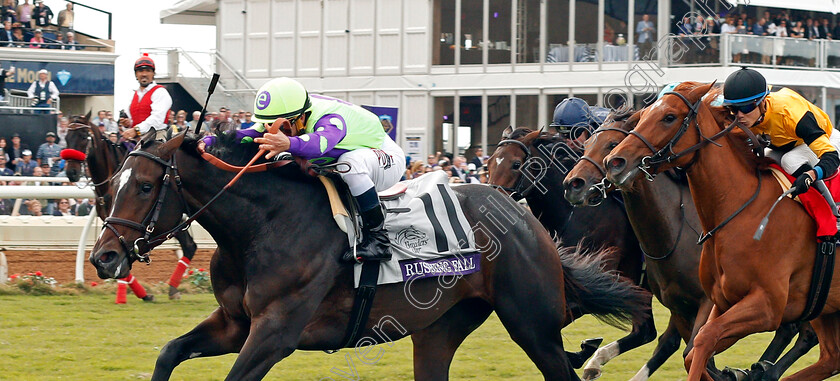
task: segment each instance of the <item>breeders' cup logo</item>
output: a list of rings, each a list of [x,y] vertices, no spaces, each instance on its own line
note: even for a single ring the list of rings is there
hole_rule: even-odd
[[[429,240],[425,233],[411,226],[407,228],[403,229],[397,233],[395,239],[397,243],[404,247],[411,249],[415,253],[419,253],[422,247],[428,244]]]
[[[71,78],[72,77],[71,73],[65,70],[62,70],[57,73],[57,77],[59,80],[62,86],[66,86],[68,82]]]
[[[262,110],[263,110],[269,106],[271,99],[270,94],[266,91],[264,91],[257,95],[256,103],[257,109]]]

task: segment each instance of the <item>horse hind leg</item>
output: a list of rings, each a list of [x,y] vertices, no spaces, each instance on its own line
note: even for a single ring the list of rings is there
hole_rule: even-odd
[[[451,362],[457,349],[468,335],[484,322],[493,310],[486,302],[475,299],[462,301],[454,306],[439,319],[428,327],[411,335],[413,344],[414,364],[414,377],[418,380],[448,380]]]
[[[642,381],[646,380],[674,353],[680,348],[681,335],[677,325],[681,324],[680,320],[684,320],[672,312],[671,316],[669,320],[669,325],[660,337],[657,345],[650,359],[643,368],[638,371],[631,381]]]
[[[247,338],[249,330],[249,323],[233,320],[221,308],[217,308],[210,316],[188,333],[169,342],[162,348],[155,365],[151,381],[163,381],[169,379],[174,368],[185,360],[197,357],[206,357],[238,352]]]
[[[794,326],[799,328],[799,335],[793,347],[780,359],[774,363],[761,362],[754,364],[751,370],[751,375],[753,379],[764,380],[779,380],[784,372],[792,366],[794,362],[806,354],[812,348],[819,343],[815,332],[810,323],[805,322],[801,324],[794,324]]]
[[[840,372],[840,313],[834,313],[829,315],[823,315],[812,321],[811,324],[818,338],[820,350],[820,356],[817,362],[782,380],[785,381],[814,380],[821,380],[826,379]]]
[[[599,378],[602,372],[601,367],[614,358],[628,351],[653,341],[656,337],[656,327],[651,313],[646,320],[634,325],[630,334],[618,340],[598,349],[593,357],[589,361],[584,368],[583,380],[594,380]]]

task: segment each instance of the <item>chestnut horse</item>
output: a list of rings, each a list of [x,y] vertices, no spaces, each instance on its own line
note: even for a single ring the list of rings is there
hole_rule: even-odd
[[[702,247],[698,244],[700,221],[684,176],[668,170],[665,176],[658,176],[652,182],[639,177],[628,189],[621,190],[628,216],[646,256],[646,273],[651,290],[657,298],[671,313],[668,327],[660,338],[655,354],[632,381],[647,379],[679,346],[680,337],[687,345],[684,357],[690,348],[692,335],[705,322],[713,304],[704,293],[699,280],[698,269]],[[612,115],[592,136],[586,143],[583,157],[569,173],[564,182],[566,199],[573,204],[586,206],[604,199],[615,189],[605,180],[606,172],[602,164],[604,159],[637,125],[641,112],[625,112]],[[749,374],[754,380],[763,379],[778,379],[785,370],[817,343],[815,334],[806,322],[800,330],[799,324],[790,323],[781,325],[771,343]],[[780,361],[776,362],[782,352],[798,331],[799,337],[795,345]],[[723,375],[710,363],[708,369],[715,379],[722,379]],[[733,378],[748,373],[744,370],[727,369]]]
[[[637,284],[641,283],[643,270],[643,253],[620,201],[611,197],[595,208],[576,208],[563,197],[563,181],[567,173],[575,164],[579,152],[559,136],[523,128],[506,130],[496,150],[488,161],[489,183],[516,198],[524,197],[533,213],[546,228],[565,246],[577,246],[593,251],[603,247],[615,247],[608,261],[607,270],[618,270],[623,277]],[[585,364],[583,377],[586,381],[600,377],[602,365],[621,354],[650,342],[656,338],[655,324],[652,317],[635,326],[627,336],[598,349],[592,359]]]
[[[69,127],[65,137],[66,149],[76,151],[75,159],[66,158],[65,171],[68,178],[71,182],[77,182],[84,173],[83,162],[77,159],[83,159],[90,174],[91,184],[97,197],[96,210],[99,217],[104,221],[111,207],[112,201],[109,180],[119,167],[126,155],[126,149],[122,145],[113,143],[99,131],[98,127],[88,123],[90,112],[87,115],[75,118],[73,122]],[[181,258],[169,281],[169,299],[180,299],[180,292],[178,286],[182,278],[187,265],[193,258],[197,249],[197,245],[188,231],[184,230],[174,235],[179,242],[185,259]],[[153,296],[149,295],[143,300],[153,300]]]
[[[348,248],[347,238],[333,220],[327,192],[318,180],[306,175],[292,162],[270,170],[246,174],[224,193],[235,174],[218,169],[199,155],[197,138],[181,134],[163,144],[147,137],[129,156],[111,184],[116,190],[113,210],[89,258],[102,278],[118,277],[129,271],[133,261],[181,225],[181,213],[195,211],[196,220],[212,235],[219,246],[211,261],[211,280],[219,308],[192,331],[168,343],[161,351],[151,380],[166,380],[178,364],[190,358],[240,352],[227,380],[260,380],[275,364],[296,350],[328,350],[386,342],[411,335],[414,346],[414,375],[417,380],[445,380],[456,349],[494,310],[514,341],[521,346],[547,380],[576,380],[563,348],[561,329],[570,322],[566,298],[585,312],[627,323],[647,319],[645,292],[601,270],[600,260],[558,251],[552,238],[534,217],[487,186],[465,185],[454,188],[482,255],[479,272],[448,280],[432,278],[379,286],[359,343],[350,343],[344,338],[354,297],[353,267],[339,262],[340,255]],[[258,144],[244,144],[222,135],[209,151],[228,163],[240,165],[256,154]],[[125,242],[135,242],[136,252]],[[143,241],[145,231],[154,235]]]
[[[734,131],[727,111],[710,103],[722,93],[712,85],[686,81],[642,112],[632,137],[623,140],[605,159],[608,180],[620,188],[628,188],[643,172],[654,173],[675,167],[685,168],[695,204],[705,233],[699,271],[701,285],[714,304],[708,320],[696,334],[694,344],[685,361],[689,380],[710,379],[704,365],[713,354],[722,352],[742,338],[752,333],[775,330],[783,323],[801,320],[806,304],[816,252],[816,224],[802,206],[792,199],[784,199],[777,207],[760,241],[751,239],[762,218],[782,192],[772,174],[759,169],[766,163],[751,152],[744,133]],[[836,276],[827,302],[820,316],[811,322],[819,340],[821,355],[819,361],[787,378],[791,380],[812,380],[829,378],[840,370],[840,317],[837,312],[840,307],[840,285]]]

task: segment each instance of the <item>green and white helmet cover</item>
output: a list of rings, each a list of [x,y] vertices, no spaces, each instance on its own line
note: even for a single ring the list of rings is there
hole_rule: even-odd
[[[311,106],[311,102],[308,93],[302,84],[292,78],[282,77],[267,81],[258,91],[254,101],[254,110],[252,120],[259,123],[273,123],[277,118],[282,117],[287,119],[301,114]]]

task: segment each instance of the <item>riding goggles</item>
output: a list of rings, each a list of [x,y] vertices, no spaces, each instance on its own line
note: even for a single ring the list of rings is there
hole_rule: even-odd
[[[760,99],[746,104],[738,105],[730,105],[726,106],[732,115],[736,115],[740,112],[746,114],[751,112],[758,107],[759,102],[763,101],[764,97]]]

